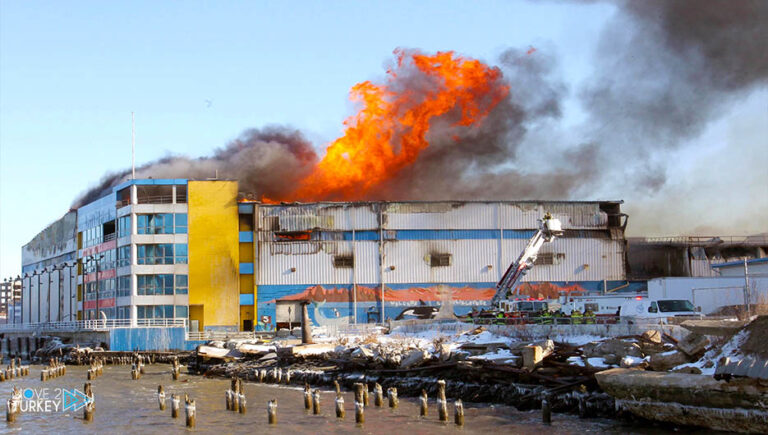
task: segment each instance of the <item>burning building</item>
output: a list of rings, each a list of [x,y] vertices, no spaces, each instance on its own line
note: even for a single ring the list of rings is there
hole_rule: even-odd
[[[643,284],[626,282],[624,223],[620,201],[568,202],[525,201],[331,202],[269,204],[241,199],[237,181],[169,179],[142,179],[116,185],[109,194],[79,207],[43,231],[23,248],[24,288],[23,321],[27,322],[113,318],[128,325],[187,322],[193,330],[273,328],[277,321],[275,307],[279,301],[310,301],[310,316],[317,325],[336,325],[395,318],[406,306],[450,304],[457,315],[489,302],[497,281],[534,233],[541,215],[548,211],[563,222],[565,235],[546,247],[521,285],[521,294],[536,297],[552,297],[563,291],[580,293],[635,289]]]

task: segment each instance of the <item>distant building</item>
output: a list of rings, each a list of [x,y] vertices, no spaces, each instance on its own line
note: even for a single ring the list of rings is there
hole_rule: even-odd
[[[318,326],[373,321],[396,317],[406,306],[450,304],[458,314],[489,301],[497,281],[537,229],[539,219],[548,211],[563,222],[565,235],[542,249],[535,266],[523,280],[522,295],[553,297],[560,292],[595,293],[644,289],[646,283],[627,281],[625,223],[620,201],[529,201],[339,202],[268,204],[238,198],[238,182],[221,180],[147,179],[129,181],[113,188],[111,193],[68,213],[42,231],[22,249],[23,283],[22,319],[26,323],[106,318],[130,326],[182,321],[194,330],[274,328],[277,301],[310,301],[310,316]]]

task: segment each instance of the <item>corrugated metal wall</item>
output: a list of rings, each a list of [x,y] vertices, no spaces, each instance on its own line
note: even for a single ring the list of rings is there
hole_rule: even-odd
[[[507,267],[520,253],[545,212],[550,211],[562,221],[565,229],[582,230],[544,246],[542,253],[558,254],[556,264],[535,266],[524,281],[590,281],[626,279],[623,236],[619,240],[611,239],[607,226],[608,216],[600,210],[600,203],[532,202],[420,202],[416,203],[328,203],[285,205],[260,205],[257,210],[258,269],[255,273],[259,285],[381,283],[379,259],[383,254],[383,280],[385,284],[483,282],[496,282]],[[311,241],[275,241],[275,232],[293,232],[310,231]],[[338,268],[333,266],[333,255],[351,255],[354,249],[356,268]],[[450,254],[452,258],[450,267],[430,267],[429,260],[431,254]],[[383,238],[383,250],[379,253],[379,237]],[[384,225],[379,226],[379,214]]]

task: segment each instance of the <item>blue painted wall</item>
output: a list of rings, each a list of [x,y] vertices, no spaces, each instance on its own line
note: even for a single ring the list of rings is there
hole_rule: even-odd
[[[121,328],[110,331],[110,338],[109,349],[113,351],[132,351],[136,350],[147,351],[173,351],[194,350],[197,345],[206,343],[203,341],[185,341],[185,329],[181,327],[174,327],[170,328],[160,327],[146,327],[144,328]]]

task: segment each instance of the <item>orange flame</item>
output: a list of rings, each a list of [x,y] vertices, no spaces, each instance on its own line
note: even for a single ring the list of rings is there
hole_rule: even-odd
[[[412,164],[429,144],[427,137],[433,120],[450,114],[451,128],[467,127],[480,122],[509,94],[509,87],[502,82],[502,72],[497,68],[492,68],[477,60],[461,57],[450,51],[431,55],[396,50],[396,69],[387,71],[386,83],[379,85],[366,81],[355,85],[351,90],[351,100],[360,103],[362,107],[358,113],[345,120],[345,134],[328,145],[325,156],[290,196],[295,200],[318,200],[322,199],[345,200],[362,199],[375,187],[395,177],[404,168]],[[454,141],[460,137],[453,133]]]

